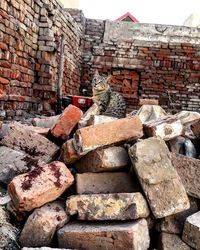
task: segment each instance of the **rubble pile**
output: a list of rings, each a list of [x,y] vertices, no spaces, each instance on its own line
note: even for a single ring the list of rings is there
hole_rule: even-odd
[[[168,114],[155,101],[141,100],[142,106],[139,111],[128,114],[126,118],[118,119],[111,117],[98,115],[98,107],[94,104],[85,114],[77,107],[69,105],[60,116],[32,119],[32,126],[13,122],[0,124],[0,249],[13,250],[49,249],[126,250],[145,250],[149,249],[168,250],[174,249],[179,250],[200,249],[200,214],[199,210],[200,188],[200,161],[198,157],[200,153],[199,141],[200,137],[200,114],[186,111],[174,115]]]

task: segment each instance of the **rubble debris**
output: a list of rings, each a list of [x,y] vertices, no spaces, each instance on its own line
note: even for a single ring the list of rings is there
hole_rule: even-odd
[[[195,249],[200,249],[200,215],[200,211],[188,217],[185,222],[182,238],[182,240],[190,246]]]
[[[83,114],[83,112],[78,108],[77,107],[70,104],[63,112],[56,121],[52,128],[51,129],[51,133],[54,137],[59,138],[63,139],[61,140],[66,140],[71,132],[73,128],[74,128],[81,118]]]
[[[200,177],[200,160],[185,156],[176,154],[171,154],[171,158],[173,166],[175,167],[187,192],[190,196],[194,197],[199,199],[200,197],[200,181],[199,183]]]
[[[198,211],[198,204],[196,199],[191,197],[190,198],[190,208],[182,212],[178,213],[174,215],[168,216],[164,218],[161,219],[156,225],[157,230],[163,232],[174,234],[182,234],[183,229],[186,218],[194,213]]]
[[[48,247],[34,248],[24,247],[20,250],[77,250],[75,249],[71,249],[61,248],[63,249],[59,248],[52,248]]]
[[[129,154],[133,163],[133,167],[138,177],[147,199],[152,212],[155,218],[160,218],[168,216],[185,210],[189,208],[190,204],[185,190],[176,171],[171,162],[169,155],[169,151],[164,141],[160,138],[156,138],[152,137],[139,142],[138,142],[129,149]]]
[[[72,139],[68,140],[62,145],[61,149],[61,153],[59,159],[61,161],[65,163],[66,164],[71,164],[75,162],[81,158],[82,157],[78,155],[76,150],[74,146],[75,145],[75,141],[72,137]]]
[[[158,100],[154,99],[139,99],[139,106],[148,105],[157,105],[157,107],[159,103]]]
[[[167,114],[164,109],[163,110],[160,106],[156,105],[143,105],[137,112],[136,114],[138,115],[142,123],[143,124],[144,124],[153,120],[161,119],[162,118],[166,116]]]
[[[81,249],[94,250],[99,250],[106,249],[113,250],[130,249],[134,249],[147,250],[150,242],[148,229],[146,219],[140,219],[140,220],[128,222],[103,222],[99,223],[77,222],[73,222],[66,225],[58,231],[58,239],[59,247],[65,247],[78,249],[83,248]]]
[[[177,137],[183,134],[183,126],[180,120],[179,120],[174,116],[170,115],[159,119],[149,121],[144,124],[144,130],[147,136],[150,137],[154,137],[158,136],[162,138],[163,140],[167,141]]]
[[[57,202],[48,203],[41,207],[34,210],[33,212],[28,218],[26,222],[20,235],[20,242],[22,246],[30,247],[43,246],[50,246],[51,242],[56,231],[66,223],[67,223],[69,219],[61,202]]]
[[[90,172],[99,172],[112,171],[122,169],[129,163],[129,157],[127,151],[122,147],[112,146],[114,147],[110,147],[103,149],[98,149],[90,152],[86,155],[82,157],[80,161],[75,162],[75,165],[79,173]]]
[[[46,117],[38,118],[33,118],[32,121],[33,126],[44,128],[49,128],[49,129],[53,127],[55,123],[60,116],[61,115],[57,115],[55,116]]]
[[[8,125],[8,129],[4,136],[4,137],[0,142],[1,145],[6,146],[15,150],[18,150],[23,151],[28,154],[35,159],[39,159],[47,163],[53,160],[54,160],[55,157],[59,149],[56,145],[43,136],[42,136],[27,129],[27,126],[21,124],[17,122],[13,122]]]
[[[83,128],[77,130],[74,136],[76,142],[78,154],[83,155],[87,153],[100,147],[111,145],[111,144],[123,142],[130,139],[135,139],[139,138],[143,135],[142,124],[138,116],[133,117],[125,118],[124,118],[116,120],[111,122]]]
[[[90,173],[76,174],[75,181],[76,179],[76,190],[77,194],[98,194],[103,193],[101,194],[114,193],[130,193],[139,191],[138,183],[134,183],[132,180],[132,176],[128,173],[124,172],[115,172],[113,173]]]
[[[10,148],[3,146],[1,146],[0,149],[0,182],[7,184],[17,175],[28,171],[32,167],[34,166],[34,163],[37,164],[38,160],[36,160],[27,155],[23,152],[14,150]]]
[[[99,107],[95,102],[83,115],[79,121],[78,124],[78,128],[82,128],[88,126],[88,122],[93,115],[98,115],[99,113]]]
[[[91,117],[88,121],[87,126],[95,125],[111,122],[116,120],[119,118],[113,117],[102,115],[93,115],[95,116],[91,116]]]
[[[126,220],[142,218],[146,218],[149,214],[149,210],[146,202],[141,193],[119,193],[117,194],[98,194],[78,195],[74,195],[69,197],[66,202],[66,210],[69,215],[77,215],[79,220]]]
[[[158,250],[192,250],[189,246],[182,241],[178,235],[165,233],[161,233],[159,240],[158,246]]]
[[[27,173],[20,175],[16,176],[11,182],[8,187],[9,194],[16,208],[20,211],[29,211],[33,209],[41,206],[48,202],[52,201],[59,197],[66,189],[72,185],[74,178],[70,172],[67,168],[64,163],[55,161],[48,164],[40,164],[33,170]]]

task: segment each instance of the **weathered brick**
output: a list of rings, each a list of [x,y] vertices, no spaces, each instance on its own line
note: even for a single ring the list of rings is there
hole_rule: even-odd
[[[148,249],[150,241],[146,219],[142,219],[137,221],[131,222],[123,222],[95,223],[85,223],[73,222],[66,225],[58,231],[58,239],[59,247],[66,247],[76,249],[82,248],[90,250],[98,250],[107,249],[112,250],[131,249],[135,250],[137,249],[144,250]]]
[[[87,155],[83,156],[80,160],[75,163],[75,165],[79,173],[90,172],[99,172],[112,171],[120,169],[122,169],[129,164],[129,157],[127,151],[122,147],[113,146],[108,148],[102,149],[98,149],[94,151],[89,152]]]
[[[26,222],[20,235],[20,242],[22,246],[30,247],[43,246],[48,246],[50,245],[56,230],[57,230],[65,224],[69,219],[66,214],[64,207],[60,202],[51,202],[53,203],[48,203],[41,207],[34,210],[33,212],[28,218]]]
[[[99,109],[98,105],[94,103],[84,114],[81,118],[78,124],[79,129],[80,128],[84,127],[88,125],[88,122],[93,115],[97,115],[99,113]]]
[[[160,218],[175,214],[179,212],[183,211],[189,208],[190,204],[185,190],[177,173],[171,162],[169,155],[170,153],[164,141],[160,138],[150,138],[142,141],[138,142],[129,149],[129,154],[133,163],[133,167],[139,179],[141,185],[147,198],[150,207],[152,212],[156,218]]]
[[[183,133],[183,126],[180,120],[177,120],[177,118],[172,116],[166,116],[166,117],[159,119],[150,121],[150,122],[145,123],[144,128],[145,133],[149,136],[151,137],[154,136],[158,136],[162,138],[163,140],[167,141],[179,136]]]
[[[35,118],[32,120],[32,124],[37,127],[50,128],[52,128],[55,123],[59,117],[61,115],[56,115],[58,116],[53,116],[42,118]]]
[[[77,194],[96,194],[103,193],[101,194],[114,193],[130,193],[139,191],[139,187],[137,182],[133,183],[132,177],[130,173],[122,172],[116,172],[114,173],[91,173],[77,174],[75,179],[76,181],[76,190]]]
[[[140,106],[145,105],[158,105],[158,100],[154,99],[139,99],[139,105],[142,105]]]
[[[171,154],[171,158],[173,166],[174,166],[177,171],[186,190],[189,195],[193,197],[200,198],[200,185],[199,181],[200,175],[200,160],[185,156],[177,154]]]
[[[17,176],[13,179],[9,185],[9,194],[16,208],[20,211],[29,211],[33,209],[41,206],[48,202],[55,200],[57,198],[73,183],[74,179],[72,175],[65,165],[64,163],[59,162],[55,161],[47,165],[40,163],[38,165],[35,169],[27,173]]]
[[[87,125],[89,126],[93,125],[97,125],[99,124],[111,122],[116,120],[119,118],[107,116],[101,115],[93,115],[95,116],[91,116],[91,117],[88,121]]]
[[[136,139],[142,136],[143,134],[142,128],[142,124],[138,116],[134,116],[136,117],[132,117],[120,119],[108,123],[82,128],[76,131],[74,138],[75,138],[77,146],[77,150],[80,155],[88,153],[88,152],[100,147],[110,145],[114,143],[121,143],[129,139]]]
[[[174,234],[162,233],[159,238],[158,247],[159,250],[187,250],[191,250],[191,248],[181,240],[179,236]]]
[[[72,130],[76,125],[79,121],[81,117],[83,114],[81,110],[75,106],[71,105],[69,105],[63,112],[58,119],[51,129],[51,131],[52,135],[58,138],[64,139],[65,141]]]
[[[141,193],[120,193],[116,194],[100,194],[78,195],[70,196],[66,202],[66,210],[69,215],[77,215],[79,220],[126,220],[142,218],[146,218],[149,214],[149,210],[146,202]]]
[[[75,142],[73,138],[69,140],[68,140],[62,145],[61,149],[61,153],[59,159],[66,164],[70,164],[75,162],[80,159],[80,157],[77,153],[77,151],[76,151],[74,146]]]
[[[190,216],[186,219],[182,236],[183,241],[187,243],[190,246],[195,249],[200,249],[200,216],[200,212],[198,212]]]
[[[0,133],[1,134],[3,135],[3,139],[1,140],[0,144],[11,148],[15,150],[19,150],[23,151],[28,154],[35,159],[40,159],[40,160],[45,162],[49,162],[54,159],[57,153],[59,148],[53,143],[43,136],[36,133],[28,129],[27,126],[21,124],[16,122],[12,122],[14,123],[11,123],[3,129]]]

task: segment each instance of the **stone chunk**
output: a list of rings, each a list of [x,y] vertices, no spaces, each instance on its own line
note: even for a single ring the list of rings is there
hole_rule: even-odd
[[[79,220],[125,220],[143,218],[147,217],[149,214],[149,210],[146,202],[141,193],[120,193],[118,194],[101,194],[81,195],[77,195],[71,196],[67,199],[66,204],[66,209],[68,214],[73,215],[77,214]]]
[[[75,145],[75,141],[72,137],[72,139],[68,140],[62,145],[60,157],[59,159],[66,164],[70,164],[75,162],[81,158],[77,153],[74,146]]]
[[[137,114],[139,117],[143,125],[144,124],[152,120],[159,119],[166,116],[166,113],[160,106],[156,105],[143,105],[137,112]]]
[[[136,117],[130,117],[126,118],[118,119],[114,121],[102,124],[87,127],[77,130],[74,137],[76,141],[78,154],[79,153],[81,155],[85,154],[100,147],[110,145],[116,143],[121,143],[129,139],[136,139],[142,136],[143,134],[143,129],[142,124],[138,116],[134,116]]]
[[[109,222],[99,223],[73,222],[66,225],[58,231],[58,239],[59,247],[65,247],[78,249],[97,250],[107,249],[110,250],[147,250],[150,242],[148,229],[146,219],[141,219],[137,221],[123,222]]]
[[[1,147],[0,148],[0,182],[7,184],[17,175],[28,171],[29,171],[31,166],[32,168],[34,164],[37,164],[38,160],[35,160],[29,156],[27,156],[24,152],[20,151],[17,151],[7,147],[3,146]]]
[[[33,118],[32,123],[33,125],[37,127],[48,128],[52,128],[60,116],[61,115],[55,115],[57,116],[53,116],[41,118]]]
[[[200,211],[188,217],[185,222],[182,238],[184,242],[185,242],[190,246],[195,249],[200,249]]]
[[[100,172],[111,171],[115,170],[122,169],[129,163],[129,157],[127,151],[122,147],[118,147],[115,146],[104,149],[98,149],[94,151],[88,153],[88,154],[81,158],[81,160],[76,162],[75,165],[79,173],[90,172]]]
[[[51,129],[51,133],[54,137],[59,138],[63,139],[61,140],[66,140],[71,132],[73,128],[74,128],[81,118],[83,114],[83,113],[80,109],[75,106],[71,105],[69,105],[63,112],[59,117],[54,125]]]
[[[76,178],[76,188],[77,194],[98,194],[103,193],[101,194],[114,193],[129,193],[139,191],[139,188],[136,183],[133,182],[130,173],[122,172],[117,172],[113,173],[91,173],[77,174],[75,180]]]
[[[93,115],[95,116],[91,116],[91,117],[88,121],[87,126],[95,125],[111,122],[116,120],[119,118],[113,117],[102,115]]]
[[[153,214],[156,218],[160,218],[168,216],[185,210],[189,208],[189,201],[185,190],[176,171],[173,166],[170,159],[169,155],[170,153],[164,141],[160,138],[150,138],[142,141],[138,142],[129,149],[129,154],[133,163],[133,167],[139,179],[141,185],[147,198],[149,204]]]
[[[92,116],[97,115],[98,115],[99,111],[99,108],[97,104],[95,102],[84,114],[81,118],[78,124],[78,128],[82,128],[88,126],[88,122]]]
[[[44,162],[48,162],[52,161],[55,157],[59,149],[56,145],[43,136],[36,133],[26,128],[28,127],[22,124],[15,122],[9,124],[3,133],[3,138],[0,143],[5,146],[6,146],[15,150],[19,150],[23,151],[28,154],[35,159],[39,159]]]
[[[200,198],[200,181],[199,183],[200,177],[200,160],[194,158],[188,157],[182,155],[176,154],[171,154],[171,157],[172,163],[177,171],[186,190],[189,195],[193,197]]]
[[[179,236],[174,234],[162,233],[160,236],[158,246],[158,250],[191,250],[191,248],[182,241]]]
[[[29,211],[33,209],[41,206],[48,202],[55,200],[57,198],[73,183],[74,179],[72,175],[65,165],[66,164],[56,161],[46,165],[40,164],[33,170],[25,174],[19,175],[15,177],[9,185],[9,193],[14,204],[16,208],[20,211]]]
[[[163,140],[167,141],[179,136],[183,133],[183,126],[180,120],[179,120],[174,116],[164,116],[166,117],[160,119],[149,121],[151,122],[146,122],[144,126],[144,130],[147,135],[147,136],[151,137],[154,136],[158,136],[162,138]]]
[[[161,219],[156,226],[157,230],[163,232],[174,234],[182,234],[183,229],[186,218],[194,213],[198,211],[198,206],[197,202],[194,198],[190,197],[190,208],[182,212],[178,213],[174,215],[168,216],[164,218]]]
[[[49,246],[56,231],[58,229],[64,225],[69,219],[66,214],[64,207],[60,202],[52,202],[54,203],[49,203],[39,208],[35,209],[33,213],[29,216],[25,224],[20,236],[20,242],[22,246],[32,247],[39,246]]]

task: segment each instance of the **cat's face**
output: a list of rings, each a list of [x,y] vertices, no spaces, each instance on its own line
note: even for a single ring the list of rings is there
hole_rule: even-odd
[[[96,91],[101,91],[106,90],[109,86],[108,82],[108,78],[106,77],[101,76],[97,74],[95,74],[92,81],[92,89]]]

